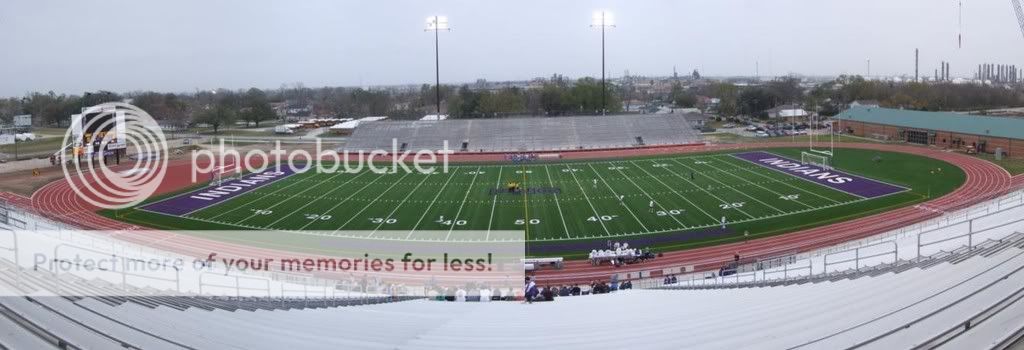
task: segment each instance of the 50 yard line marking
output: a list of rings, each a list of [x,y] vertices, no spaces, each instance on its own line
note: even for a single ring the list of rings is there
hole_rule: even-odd
[[[571,238],[562,210],[559,203],[558,195],[556,192],[554,195],[555,201],[563,227],[565,233],[567,238]],[[550,175],[550,173],[548,165],[544,165],[545,172],[548,179],[551,187],[554,188],[555,186]]]
[[[449,229],[446,235],[445,241],[448,241],[452,232],[457,223],[469,194],[472,190],[476,180],[479,175],[480,171],[480,167],[477,167],[476,171],[474,171],[474,175],[469,186],[468,186],[463,199]]]
[[[414,225],[407,235],[406,239],[410,239],[412,235],[425,217],[429,214],[431,208],[441,194],[458,171],[459,167],[455,167],[448,179],[445,182],[442,187],[437,193],[432,200],[426,209],[423,214]]]
[[[525,241],[529,242],[529,234],[530,222],[528,206],[528,200],[527,191],[523,190],[523,196],[524,216],[525,218],[524,223]],[[522,184],[525,188],[527,181],[527,173],[525,165],[521,165]],[[529,245],[527,244],[525,245],[526,251],[526,255],[529,256]]]

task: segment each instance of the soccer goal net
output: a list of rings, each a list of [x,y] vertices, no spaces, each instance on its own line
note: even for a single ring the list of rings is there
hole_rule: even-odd
[[[808,152],[801,152],[801,163],[804,164],[816,165],[825,169],[831,169],[830,157],[826,155]]]

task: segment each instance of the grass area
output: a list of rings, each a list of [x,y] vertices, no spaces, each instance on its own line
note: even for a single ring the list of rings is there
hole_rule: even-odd
[[[1024,160],[1018,159],[1010,159],[1005,157],[1001,160],[996,160],[994,154],[981,153],[979,154],[973,154],[972,156],[983,159],[987,160],[1002,167],[1012,175],[1024,174]]]
[[[57,151],[62,145],[63,139],[63,135],[59,136],[49,136],[30,141],[18,142],[16,146],[20,158],[24,158],[24,156],[37,154],[50,153]],[[0,146],[0,153],[6,153],[12,155],[15,153],[15,144]]]
[[[376,174],[371,172],[293,175],[223,203],[179,217],[132,209],[104,214],[126,221],[155,228],[193,230],[189,234],[253,245],[301,251],[321,251],[324,237],[333,236],[462,241],[488,240],[496,237],[467,235],[468,231],[521,230],[532,246],[613,239],[625,240],[663,236],[668,238],[651,244],[660,249],[685,249],[783,233],[869,215],[918,202],[950,192],[964,182],[964,173],[958,168],[938,160],[907,154],[838,148],[833,165],[842,171],[906,187],[911,190],[868,200],[721,153],[553,163],[473,165],[453,166],[448,173],[426,175],[417,173]],[[244,233],[231,237],[200,231],[215,229],[249,230],[257,227],[276,231]],[[552,191],[493,194],[492,190],[504,190],[509,182],[517,182],[527,189],[547,189]],[[799,149],[772,149],[777,154],[799,160]],[[701,234],[717,230],[725,216],[729,232]],[[557,253],[571,258],[583,252],[574,250]],[[696,233],[685,239],[675,239],[679,233]]]

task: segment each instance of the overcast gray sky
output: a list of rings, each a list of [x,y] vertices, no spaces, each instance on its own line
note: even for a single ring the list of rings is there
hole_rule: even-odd
[[[952,74],[969,76],[980,62],[1024,64],[1024,40],[1008,0],[964,0],[964,49],[957,49],[957,0],[846,0],[516,1],[439,0],[435,1],[240,1],[192,0],[158,1],[105,0],[3,0],[0,4],[0,96],[19,96],[29,91],[52,91],[75,94],[100,89],[119,91],[152,90],[178,92],[221,87],[234,89],[248,87],[272,88],[301,81],[307,86],[358,86],[433,82],[433,37],[423,31],[426,16],[440,13],[449,17],[453,31],[441,34],[441,82],[466,82],[481,78],[492,80],[517,80],[560,73],[574,77],[600,75],[600,34],[588,26],[593,12],[602,8],[614,12],[618,26],[608,32],[607,69],[617,77],[627,69],[634,74],[669,75],[675,65],[681,73],[698,67],[704,75],[752,75],[758,60],[762,76],[792,73],[823,75],[864,74],[870,57],[874,74],[913,73],[913,49],[922,49],[922,74],[930,75],[943,59],[952,62]]]

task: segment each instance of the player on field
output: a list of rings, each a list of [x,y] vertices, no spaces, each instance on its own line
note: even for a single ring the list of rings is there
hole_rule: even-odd
[[[597,184],[597,179],[593,179],[593,186],[596,190]]]
[[[653,200],[649,202],[649,208],[650,212],[654,212],[654,204],[655,204]]]

